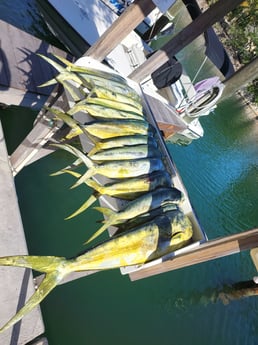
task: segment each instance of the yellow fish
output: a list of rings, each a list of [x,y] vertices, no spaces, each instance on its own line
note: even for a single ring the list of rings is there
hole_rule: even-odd
[[[9,320],[0,330],[1,333],[12,326],[20,320],[36,306],[61,282],[64,277],[73,272],[92,270],[104,270],[117,268],[132,265],[137,265],[145,263],[165,255],[187,244],[192,236],[192,227],[188,218],[183,213],[179,212],[156,217],[153,221],[128,232],[116,236],[88,250],[83,254],[71,259],[67,259],[63,257],[49,256],[12,256],[0,258],[0,266],[12,266],[30,268],[46,274],[42,282],[36,291],[14,317]]]

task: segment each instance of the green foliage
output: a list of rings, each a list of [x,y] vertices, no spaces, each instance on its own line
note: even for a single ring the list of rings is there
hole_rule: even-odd
[[[245,64],[249,62],[258,55],[258,31],[257,27],[258,17],[258,5],[257,0],[247,0],[228,14],[226,18],[229,24],[227,30],[228,34],[230,38],[230,43],[234,50],[238,52],[238,57],[241,63]]]
[[[226,17],[221,19],[220,23],[221,25],[220,30],[216,24],[216,28],[220,31],[221,27],[225,34],[222,40],[223,44],[232,52],[233,51],[234,58],[237,58],[242,66],[251,62],[254,58],[258,56],[258,29],[257,25],[258,21],[258,0],[245,0],[238,6],[235,9],[228,13]],[[254,79],[247,87],[248,96],[252,102],[258,104],[258,79]],[[208,0],[207,3],[211,6],[215,1],[213,0]]]
[[[252,83],[248,85],[247,90],[250,95],[251,95],[251,101],[254,103],[258,104],[258,78],[257,78],[255,79],[254,79]]]
[[[237,54],[240,63],[245,65],[255,58],[258,54],[258,30],[257,26],[258,18],[258,4],[257,0],[246,0],[239,6],[229,13],[226,18],[228,23],[229,23],[228,27],[227,32],[230,38],[230,42],[229,43]],[[255,79],[246,87],[252,102],[258,104],[258,79]]]

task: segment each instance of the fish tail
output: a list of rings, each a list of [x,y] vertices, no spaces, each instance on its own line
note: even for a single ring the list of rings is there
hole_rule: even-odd
[[[71,170],[65,169],[62,170],[63,173],[67,173],[77,178],[80,178],[81,176],[81,174],[77,172]]]
[[[78,179],[75,184],[71,186],[71,189],[75,188],[83,183],[86,183],[86,179],[87,180],[95,174],[95,170],[96,170],[93,165],[92,167],[89,168],[87,172]]]
[[[6,257],[0,258],[0,265],[7,266],[25,267],[34,269],[35,270],[46,273],[45,277],[34,294],[33,294],[21,309],[0,329],[0,333],[5,331],[19,321],[35,307],[53,290],[66,275],[70,272],[67,264],[68,262],[65,258],[52,256],[24,256],[19,256]]]
[[[63,72],[56,76],[56,80],[60,83],[62,84],[65,89],[70,95],[75,103],[81,100],[81,98],[82,94],[81,94],[80,90],[76,92],[74,87],[68,82],[67,83],[67,79],[68,81],[72,80],[78,83],[80,83],[80,81],[75,74],[67,74],[70,72]]]
[[[51,145],[64,150],[74,155],[79,159],[89,168],[94,167],[94,164],[91,159],[86,156],[83,152],[72,146],[68,144],[57,144],[53,143]]]
[[[92,136],[90,136],[90,138],[94,145],[88,153],[87,156],[89,157],[100,150],[101,150],[101,142],[100,142],[95,138]],[[89,134],[88,135],[89,137]]]
[[[82,161],[79,157],[77,160],[70,165],[67,166],[56,172],[50,174],[50,176],[56,176],[61,174],[68,173],[78,178],[82,175],[71,170],[68,169],[74,169],[78,167],[80,164],[81,166]]]
[[[108,222],[110,221],[107,222],[98,229],[85,243],[84,241],[84,245],[85,245],[92,241],[97,237],[103,233],[111,224],[112,226],[112,222]]]
[[[76,175],[78,174],[74,171],[70,170],[67,170],[70,168],[77,167],[77,165],[70,165],[66,167],[59,170],[55,172],[50,174],[49,176],[54,176],[61,175],[67,173],[74,176],[75,177],[79,178],[82,175],[80,174]]]
[[[53,53],[51,54],[57,59],[63,63],[68,67],[72,67],[74,64],[65,58]]]
[[[65,139],[70,140],[76,137],[77,137],[83,133],[82,129],[80,128],[76,129],[71,129],[69,133],[65,136]]]
[[[83,212],[97,200],[97,197],[95,195],[91,195],[86,202],[83,203],[82,206],[69,216],[64,219],[67,220],[68,220],[78,215]]]
[[[98,192],[102,194],[103,187],[95,181],[91,179],[87,179],[89,180],[85,181],[86,184],[93,189],[94,189]]]
[[[88,152],[88,156],[90,157],[91,156],[97,152],[98,152],[99,148],[99,145],[96,143],[94,147]]]
[[[112,210],[108,208],[104,207],[95,207],[93,208],[104,214],[105,216],[110,218],[111,217],[115,215],[117,213]]]
[[[39,56],[49,63],[52,66],[59,72],[61,73],[61,72],[65,71],[65,68],[64,67],[53,60],[41,54],[36,54]]]
[[[38,85],[39,88],[44,87],[51,86],[57,83],[57,82],[56,78],[52,78],[52,79],[42,84]]]
[[[88,168],[93,168],[95,165],[93,161],[92,163],[92,160],[88,157],[85,155],[84,154],[83,161]]]
[[[45,107],[45,109],[49,111],[55,115],[58,118],[64,122],[71,128],[77,129],[76,128],[78,127],[79,123],[74,118],[70,116],[69,112],[65,113],[55,108],[51,107]]]

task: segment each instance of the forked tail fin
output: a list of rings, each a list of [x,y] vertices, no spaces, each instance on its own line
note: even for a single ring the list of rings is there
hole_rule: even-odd
[[[105,216],[109,218],[114,217],[115,217],[116,213],[116,212],[112,210],[107,207],[95,207],[93,208],[100,212],[104,214]]]
[[[0,258],[0,265],[5,266],[9,266],[24,267],[31,268],[40,272],[46,273],[45,277],[34,294],[33,294],[21,309],[0,329],[0,333],[5,331],[19,321],[35,307],[48,295],[69,272],[66,265],[67,261],[65,258],[52,256],[24,256],[19,256],[4,257]]]
[[[103,233],[108,227],[112,225],[112,221],[107,220],[91,237],[85,242],[84,243],[85,245],[92,241],[97,237]]]
[[[94,195],[91,195],[80,207],[79,209],[78,209],[70,215],[64,219],[67,220],[68,220],[75,217],[76,216],[80,214],[90,207],[97,199],[98,198]]]

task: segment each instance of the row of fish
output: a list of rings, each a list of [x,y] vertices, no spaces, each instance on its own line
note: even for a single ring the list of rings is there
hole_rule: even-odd
[[[56,78],[43,85],[50,85],[60,81],[74,101],[74,106],[66,112],[56,108],[47,109],[71,128],[65,139],[71,142],[53,143],[56,147],[68,151],[76,158],[71,164],[52,175],[58,175],[66,172],[77,178],[73,188],[85,183],[94,190],[89,199],[68,218],[72,218],[85,210],[103,195],[114,198],[118,202],[123,199],[126,205],[116,211],[106,207],[94,207],[106,217],[99,229],[88,239],[87,243],[94,239],[111,226],[117,227],[117,233],[109,239],[88,249],[85,253],[71,259],[52,256],[14,256],[0,258],[0,265],[26,267],[45,273],[45,277],[36,291],[16,315],[1,328],[0,333],[14,324],[43,300],[48,293],[70,272],[89,270],[101,270],[142,264],[163,256],[189,243],[193,232],[191,222],[179,207],[183,197],[182,193],[172,185],[171,178],[166,169],[158,142],[156,130],[145,117],[140,98],[136,91],[130,87],[125,79],[115,73],[77,66],[62,58],[56,57],[62,64],[43,56],[47,61],[57,69],[59,73]],[[92,148],[87,153],[73,145],[72,140],[79,135],[86,136],[92,141]],[[76,113],[85,113],[85,123],[77,120]],[[75,170],[80,166],[85,166],[86,171],[82,174]],[[105,183],[100,183],[98,176],[104,177]]]

